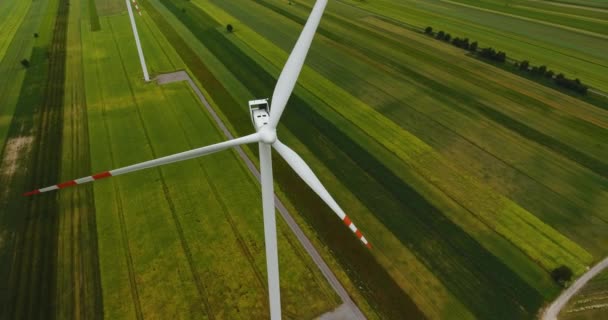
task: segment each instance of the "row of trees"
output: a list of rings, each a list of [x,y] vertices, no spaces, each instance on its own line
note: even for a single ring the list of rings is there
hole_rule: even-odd
[[[529,61],[525,60],[519,63],[515,62],[515,67],[523,71],[529,72],[531,75],[539,77],[544,77],[548,79],[553,79],[554,83],[564,88],[577,92],[581,94],[586,94],[589,88],[581,82],[579,78],[573,79],[567,78],[564,74],[560,73],[555,76],[555,72],[549,69],[545,65],[537,66],[530,66]]]
[[[578,78],[574,79],[570,79],[566,78],[563,74],[559,73],[554,79],[554,82],[558,85],[563,87],[577,92],[581,94],[586,94],[588,90],[588,87],[581,82]]]
[[[502,63],[506,62],[507,56],[505,52],[496,50],[490,47],[484,48],[478,51],[478,45],[477,41],[472,42],[467,38],[452,37],[449,33],[446,33],[442,30],[435,33],[432,27],[429,26],[425,28],[424,33],[437,39],[450,43],[455,46],[469,51],[483,58]],[[549,79],[553,79],[554,83],[564,88],[583,94],[587,93],[588,87],[582,83],[579,79],[570,79],[566,77],[561,73],[556,75],[554,71],[548,69],[545,65],[537,66],[531,66],[528,60],[515,63],[515,67],[520,70],[528,72],[532,75],[539,77],[544,77]]]
[[[455,46],[472,52],[477,54],[478,45],[477,41],[470,42],[469,38],[462,38],[456,37],[452,38],[450,34],[443,31],[434,32],[431,26],[425,28],[424,32],[428,35],[433,36],[437,39],[442,41],[448,42]],[[497,53],[491,48],[486,48],[491,50],[484,52],[482,49],[482,56],[487,58],[494,59],[497,57]],[[499,60],[502,59],[502,55],[506,60],[506,55],[502,51]]]
[[[457,47],[473,52],[477,52],[478,45],[477,41],[476,41],[469,43],[469,39],[467,38],[462,39],[458,37],[456,37],[452,40],[452,44]]]

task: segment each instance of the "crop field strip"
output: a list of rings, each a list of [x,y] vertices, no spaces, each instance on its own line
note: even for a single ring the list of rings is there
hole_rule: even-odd
[[[92,186],[88,185],[80,188],[75,188],[59,193],[59,231],[58,236],[57,267],[56,318],[100,318],[103,314],[103,306],[99,268],[97,237],[96,217]],[[81,34],[81,15],[89,16],[88,2],[72,2],[68,25],[68,33],[65,89],[61,176],[60,182],[79,176],[84,176],[91,173],[87,118],[86,93],[85,94]]]
[[[601,53],[606,41],[582,34],[532,22],[524,21],[515,18],[441,2],[427,3],[415,0],[399,3],[383,0],[364,4],[350,0],[343,0],[342,2],[357,6],[379,15],[422,28],[430,24],[437,30],[444,30],[455,36],[465,36],[478,41],[483,46],[491,46],[507,52],[509,56],[519,60],[527,59],[536,64],[545,64],[555,71],[578,76],[586,83],[605,91],[608,90],[608,80],[605,75],[608,68],[608,63]]]
[[[20,26],[30,6],[30,2],[16,1],[5,1],[0,4],[0,28],[3,32],[0,38],[0,61],[1,61],[17,30]]]
[[[242,77],[241,76],[241,78],[242,78]]]
[[[453,116],[452,115],[452,119],[449,121],[446,121],[444,122],[446,126],[450,126],[456,130],[458,130],[459,126],[455,126],[454,124],[450,124],[450,122],[451,121],[454,122]],[[397,117],[403,119],[408,119],[402,116],[404,115],[399,115],[398,113],[392,112],[391,113],[387,115],[390,115],[392,119],[393,118]],[[475,126],[474,122],[473,124],[464,125],[460,125],[460,131],[462,131],[462,128],[466,128],[468,127]],[[350,71],[346,70],[342,70],[338,73],[342,78],[343,76],[343,75],[348,73]],[[353,94],[356,94],[357,90],[361,91],[360,86],[356,86],[356,88],[352,90]],[[376,94],[374,97],[374,99],[378,99],[378,100],[387,98],[380,96]],[[323,56],[329,56],[327,53],[329,52],[331,48],[324,48],[325,55]],[[327,64],[325,64],[325,69],[333,70],[337,69],[333,66],[332,66],[328,68]],[[520,139],[518,140],[522,140],[516,144],[522,144],[527,143],[529,146],[529,142],[525,142],[527,141]],[[479,140],[479,136],[471,136],[469,133],[468,136],[473,139]],[[529,169],[524,168],[524,173],[527,174],[530,172],[534,172]],[[600,182],[604,179],[599,179],[595,178],[596,181],[600,181],[599,186],[600,184],[600,189],[597,189],[601,191],[601,187],[602,183]],[[441,116],[441,115],[435,112],[433,115],[434,117]],[[417,133],[419,134],[419,132],[423,134],[423,138],[424,138],[424,134],[423,130],[419,130]],[[396,82],[392,79],[384,82],[384,83],[389,82]],[[350,38],[353,36],[349,35],[347,35],[343,37],[346,38]],[[380,91],[384,90],[379,86],[377,86],[378,90]],[[599,206],[593,209],[593,210],[597,211],[601,206]],[[380,77],[377,75],[372,75],[371,78]],[[359,67],[355,67],[356,70],[360,70],[363,68]],[[334,79],[331,79],[335,82],[340,82],[340,80],[334,80],[335,78],[334,76]],[[549,194],[549,197],[555,197],[555,195],[551,194]],[[422,111],[420,112],[429,112],[422,109],[418,109]],[[517,162],[513,164],[516,166],[520,166]],[[587,180],[594,180],[594,178],[587,178]],[[503,184],[494,185],[499,188],[501,187],[499,186]],[[536,203],[536,201],[531,201],[528,203]],[[358,41],[359,43],[366,42],[362,40],[360,40],[362,41]],[[447,101],[446,104],[450,106],[449,102],[451,101]],[[552,157],[555,158],[555,157],[549,154],[548,157]],[[548,191],[551,193],[553,193],[552,189]],[[597,213],[600,215],[603,213],[599,212]],[[565,225],[569,227],[571,225],[566,224]],[[314,64],[314,59],[313,61],[311,64],[315,65]],[[577,201],[579,205],[580,205],[580,201]],[[370,84],[371,87],[373,87],[373,84]],[[365,99],[365,96],[363,96],[362,99]],[[493,133],[486,133],[491,135]],[[586,188],[582,190],[586,190],[589,188]],[[435,141],[439,140],[440,139],[435,139]],[[261,28],[255,28],[259,30]],[[346,59],[346,57],[341,58],[344,59]],[[369,98],[369,96],[367,100],[371,100]],[[542,199],[544,197],[538,197]],[[488,144],[484,142],[483,144],[487,144],[486,145]],[[356,82],[356,80],[352,81],[355,82]],[[580,169],[579,172],[578,174],[580,174]],[[545,177],[544,180],[547,180]],[[431,93],[433,92],[429,92],[429,94]],[[419,116],[416,118],[420,118]],[[428,132],[426,135],[428,136]],[[536,175],[538,176],[538,172]],[[459,122],[455,123],[458,124]],[[496,150],[496,147],[492,147],[495,148]],[[322,67],[318,68],[321,69],[321,68]],[[435,105],[437,105],[436,102]],[[517,132],[514,133],[517,134]],[[530,146],[533,147],[533,146],[534,145]],[[588,173],[587,176],[589,176]],[[550,187],[552,186],[550,185],[549,185]],[[562,194],[564,193],[562,192],[561,192]],[[353,65],[355,64],[350,64]],[[335,72],[334,75],[336,74]],[[408,102],[403,102],[406,103]],[[441,138],[444,139],[446,138]],[[469,162],[471,161],[466,161]],[[570,167],[572,166],[571,164]],[[605,217],[604,220],[605,222]]]
[[[65,75],[66,37],[68,8],[65,1],[53,1],[49,3],[40,2],[41,7],[46,9],[46,15],[37,21],[32,21],[33,25],[39,22],[44,30],[53,30],[50,34],[42,37],[41,41],[33,50],[31,58],[32,65],[26,75],[8,136],[12,139],[24,139],[26,150],[17,150],[19,159],[24,164],[29,164],[32,172],[12,174],[7,178],[5,196],[16,198],[23,188],[35,183],[29,173],[32,173],[44,180],[56,180],[58,175],[60,155],[56,152],[56,148],[61,146],[63,90]],[[18,201],[3,203],[2,231],[7,237],[3,253],[8,269],[3,270],[7,283],[3,285],[6,289],[2,296],[2,305],[3,317],[18,318],[39,317],[54,310],[54,294],[56,263],[54,254],[56,249],[57,215],[56,199],[52,197],[41,197],[34,201]]]
[[[569,8],[575,7],[582,8],[590,10],[601,9],[599,10],[604,10],[608,9],[608,4],[607,4],[600,0],[541,0],[544,2],[549,2],[555,5],[561,5],[565,6]]]
[[[10,74],[14,77],[4,77],[0,78],[0,98],[4,102],[0,109],[0,144],[5,145],[5,140],[7,136],[19,97],[19,95],[26,71],[20,63],[21,60],[32,55],[32,49],[36,43],[40,44],[48,42],[49,35],[48,32],[40,33],[40,38],[34,39],[33,34],[42,26],[49,28],[45,30],[51,30],[51,25],[44,21],[46,16],[47,11],[48,1],[38,1],[30,6],[21,24],[13,37],[0,62],[0,72],[3,74]]]
[[[581,32],[588,31],[600,34],[607,34],[606,29],[608,23],[604,20],[602,20],[603,16],[595,12],[587,10],[576,10],[570,9],[566,10],[562,7],[536,1],[523,1],[513,5],[505,6],[500,1],[492,0],[475,1],[467,0],[453,0],[448,2],[456,4],[467,5],[505,14],[557,25],[561,25],[575,29],[583,30]]]
[[[190,273],[192,273],[197,290],[201,298],[206,314],[210,319],[214,319],[213,313],[211,313],[211,308],[208,301],[208,296],[209,294],[202,283],[200,275],[197,269],[195,268],[191,250],[184,236],[184,232],[176,212],[175,205],[170,197],[166,181],[161,169],[159,173],[163,193],[170,211],[173,222],[175,226],[181,247],[185,255]],[[136,103],[137,116],[142,126],[144,137],[145,135],[146,145],[150,146],[150,152],[153,158],[159,158],[154,149],[154,145],[150,137],[149,131],[142,116],[141,105],[134,99]],[[114,42],[117,48],[119,48],[119,42],[116,38],[116,34],[112,29],[112,24],[110,24],[110,32],[112,30]],[[130,83],[127,83],[132,97],[138,97],[134,90]],[[124,59],[120,59],[125,74],[129,74],[126,69]],[[138,313],[138,318],[142,318],[144,317]],[[161,132],[170,132],[166,129]],[[128,260],[132,260],[130,256]],[[132,266],[132,261],[130,263]]]
[[[201,263],[207,264],[211,261],[217,260],[221,261],[225,261],[227,256],[231,256],[231,261],[237,265],[242,263],[235,263],[235,257],[243,256],[243,253],[237,254],[238,253],[230,254],[233,250],[239,250],[237,244],[238,241],[234,240],[234,245],[227,247],[225,242],[222,246],[223,250],[225,253],[218,257],[211,259],[206,251],[219,252],[217,249],[212,249],[218,245],[204,243],[203,244],[199,243],[205,234],[230,234],[230,229],[223,231],[226,228],[230,228],[226,222],[226,215],[221,216],[224,222],[220,224],[226,227],[214,228],[217,230],[196,230],[200,227],[193,228],[193,224],[198,225],[202,222],[198,219],[202,219],[198,215],[192,216],[193,208],[198,207],[191,200],[187,200],[182,193],[193,195],[193,192],[197,194],[201,192],[205,195],[201,200],[196,200],[196,202],[200,204],[202,200],[207,199],[207,200],[214,204],[217,200],[207,198],[213,192],[205,193],[202,191],[194,191],[191,187],[185,188],[180,184],[180,192],[176,193],[176,189],[177,185],[175,176],[179,176],[188,181],[188,178],[184,177],[184,172],[197,172],[198,170],[184,170],[184,168],[163,168],[162,172],[170,170],[171,174],[163,175],[172,199],[176,199],[174,202],[175,206],[181,206],[175,210],[178,212],[184,212],[188,213],[187,218],[183,217],[180,213],[180,219],[187,219],[188,223],[180,223],[184,229],[185,235],[188,239],[194,254],[198,270],[201,270]],[[120,59],[126,61],[136,61],[136,56],[133,56],[134,50],[130,47],[133,43],[132,36],[129,31],[128,25],[128,21],[125,16],[111,16],[113,17],[106,18],[102,17],[101,22],[102,27],[100,33],[95,33],[95,37],[99,43],[95,48],[97,49],[89,48],[87,52],[91,52],[93,56],[116,56]],[[314,312],[311,317],[320,312],[314,310],[327,310],[328,305],[331,301],[335,301],[334,294],[329,292],[326,284],[325,284],[313,279],[303,280],[293,280],[293,283],[303,287],[291,293],[295,289],[293,286],[289,285],[283,290],[286,291],[285,297],[287,314],[291,318],[295,318],[299,317],[298,314],[305,310],[308,312]],[[132,98],[135,93],[135,105],[140,106],[139,111],[143,120],[137,121],[135,122],[144,122],[140,125],[146,126],[151,125],[156,128],[158,127],[167,126],[166,121],[159,123],[157,119],[157,115],[162,113],[157,102],[154,104],[149,104],[150,99],[144,97],[150,97],[149,90],[151,90],[149,87],[144,92],[140,84],[138,84],[132,80],[132,75],[136,74],[136,64],[129,64],[125,63],[124,67],[125,69],[119,72],[109,72],[113,75],[122,74],[128,74],[131,80],[125,80],[129,84],[124,86],[125,88],[131,87],[134,92],[123,92],[123,97],[131,96]],[[227,203],[227,205],[232,214],[238,214],[239,218],[236,223],[236,228],[240,230],[241,236],[249,246],[249,250],[253,249],[250,245],[254,245],[255,251],[253,255],[256,259],[255,266],[259,271],[263,265],[263,258],[260,244],[262,240],[261,235],[258,230],[254,233],[248,231],[244,232],[244,230],[249,230],[253,227],[249,225],[242,225],[243,213],[242,209],[237,209],[236,205],[232,199],[237,197],[234,195],[230,198],[231,203]],[[140,251],[143,249],[141,240],[136,240],[132,234],[132,229],[139,229],[133,226],[138,224],[131,222],[133,218],[129,217],[135,213],[130,203],[134,202],[130,199],[124,198],[121,196],[125,213],[125,228],[128,232],[126,237],[130,246],[130,250],[133,258],[134,268],[134,273],[139,278],[142,276],[141,263],[138,263],[142,258]],[[163,148],[162,154],[171,153],[165,149],[171,146],[173,152],[179,151],[188,147],[182,145],[182,147],[178,150],[174,150],[180,146],[167,143],[165,132],[174,132],[176,128],[175,127],[164,130],[148,130],[149,138],[145,138],[145,130],[141,127],[137,130],[141,138],[137,139],[143,139],[142,145],[144,146],[148,143],[144,141],[150,141],[149,145],[153,148]],[[310,274],[310,267],[305,267],[305,269],[301,269],[304,262],[304,266],[311,263],[306,261],[302,261],[303,257],[301,253],[295,254],[293,252],[294,248],[288,245],[288,248],[283,248],[282,256],[286,256],[286,260],[282,258],[282,270],[291,270],[294,276],[299,277],[303,275],[301,271],[308,270],[306,273]],[[243,312],[253,314],[256,314],[251,308],[255,308],[260,312],[264,312],[266,299],[264,293],[265,284],[254,280],[255,281],[248,281],[250,287],[252,285],[256,286],[255,292],[251,292],[246,295],[251,296],[255,294],[256,300],[255,305],[249,306],[240,306],[246,308],[240,311]],[[175,104],[170,102],[175,99],[183,101],[181,107],[188,106],[188,108],[193,105],[194,99],[192,94],[185,85],[179,87],[178,93],[180,94],[174,93],[166,98],[166,105],[173,105]],[[104,271],[104,251],[108,250],[103,248],[108,245],[105,239],[104,231],[107,230],[107,222],[102,223],[100,219],[98,219],[98,228],[100,231],[99,239],[101,256],[100,261],[102,268],[102,281],[105,289],[108,284],[107,281],[104,282],[104,274],[107,275],[113,273],[110,271]],[[112,25],[111,37],[116,37],[116,42],[120,54],[101,54],[99,45],[108,41],[110,35],[104,35],[104,30],[108,30],[108,25]],[[212,278],[210,275],[208,270],[203,274],[204,284],[212,286],[214,292],[226,291],[218,288],[217,287],[219,282],[223,279],[236,277],[230,277],[228,270],[222,269],[226,275],[222,274],[215,274]],[[109,137],[103,138],[106,139],[113,138],[112,142],[107,144],[115,147],[122,144],[125,145],[125,142],[114,140],[114,136],[122,132],[116,127],[119,121],[113,116],[111,121],[106,120],[105,122],[109,130]],[[159,289],[150,288],[150,284],[144,285],[142,287],[140,279],[137,282],[138,294],[143,299],[147,292],[148,296],[154,291],[157,295]],[[99,117],[98,111],[91,111],[89,114],[89,121],[91,132],[95,132],[99,130],[98,120],[93,120]],[[226,302],[221,294],[215,294],[210,297],[212,308],[215,308],[214,312],[218,312],[216,309]],[[113,297],[108,297],[104,296],[104,302],[105,308],[109,308],[113,306],[120,306],[120,303]],[[142,182],[134,184],[135,180],[132,178],[130,183],[125,185],[119,182],[117,184],[122,185],[118,191],[124,194],[124,190],[131,189]],[[115,102],[111,108],[105,111],[106,119],[111,114],[117,114],[115,113],[120,110],[124,117],[124,107],[116,109],[117,105]],[[145,46],[156,41],[150,35],[142,35],[142,40]],[[145,317],[146,312],[151,306],[149,301],[142,300],[142,311]],[[312,293],[309,298],[303,299],[301,294],[296,292],[303,289],[307,294]],[[250,275],[250,273],[241,274],[237,278],[241,279],[239,282],[245,281]],[[104,66],[100,66],[100,70],[112,70],[110,67],[109,62],[105,62]],[[157,66],[167,64],[164,61],[157,64],[154,60],[156,58],[151,58],[151,65],[155,65]],[[252,190],[247,192],[250,196],[257,195],[257,187]],[[247,173],[244,170],[235,177],[233,182],[241,180],[238,176]],[[213,165],[216,167],[212,170],[208,170],[208,173],[212,175],[216,174],[217,170],[217,166]],[[258,217],[253,213],[250,214],[257,217],[253,220],[257,220],[257,226],[260,223],[261,215]],[[83,27],[83,38],[89,38],[85,35],[88,31],[84,25]],[[220,210],[209,208],[209,213],[216,212],[220,213],[221,207],[219,207]],[[250,207],[250,205],[246,203],[240,203],[240,208]],[[314,294],[315,291],[320,289],[327,292],[322,294]],[[175,92],[175,89],[162,89],[161,92]],[[90,110],[97,110],[94,101],[92,101]],[[94,71],[88,70],[89,76],[85,76],[86,80],[94,74]],[[225,189],[229,186],[221,182],[222,186],[221,190],[225,193]],[[168,122],[175,124],[173,126],[178,125],[182,120],[178,121],[172,120]],[[100,159],[95,156],[96,152],[93,147],[92,153],[93,153],[92,159]],[[152,90],[158,94],[155,95],[164,96],[158,89]],[[319,272],[316,271],[306,277],[312,276],[317,278],[320,276],[314,274]],[[168,204],[160,206],[163,211],[167,210]],[[136,111],[129,111],[129,113],[138,118]],[[216,222],[210,222],[205,225],[214,226],[218,223]],[[123,304],[123,308],[129,308],[129,302]],[[115,91],[112,91],[114,99],[120,95],[117,96]],[[128,136],[133,136],[133,127],[131,123],[131,134]],[[319,297],[325,297],[324,301],[320,303]],[[284,243],[283,236],[280,236],[280,243]],[[203,133],[203,137],[209,136],[209,132]],[[182,293],[178,299],[182,299],[186,296]],[[300,302],[294,305],[296,296]],[[103,206],[106,204],[100,204],[96,201],[96,206]],[[87,90],[87,99],[90,99],[89,90]],[[308,282],[313,283],[306,286],[301,285]],[[228,152],[227,157],[233,157],[235,156],[229,153]],[[98,186],[95,186],[96,190],[96,198],[98,193]],[[184,208],[184,204],[189,202],[191,204]],[[103,212],[102,208],[98,208],[97,212]],[[92,93],[91,98],[99,94]],[[250,183],[256,183],[253,185],[257,185],[256,181],[252,180]],[[219,180],[219,176],[214,178],[215,181]],[[208,166],[210,162],[206,160],[206,166]],[[247,303],[246,299],[239,303]],[[91,145],[97,145],[94,140]],[[202,207],[209,207],[209,205],[204,205],[203,203]],[[151,48],[152,52],[158,48]],[[92,138],[98,135],[96,134],[92,134]],[[189,287],[194,288],[194,285],[190,284]],[[284,236],[292,236],[287,234],[283,233]],[[122,164],[116,162],[115,166]],[[184,95],[189,98],[184,100]],[[112,152],[114,155],[119,154],[116,152]],[[283,224],[282,229],[287,228]],[[182,250],[178,250],[175,252],[183,252]],[[116,82],[115,76],[112,81]],[[126,215],[127,210],[131,213]],[[143,236],[149,238],[149,234],[147,237],[144,233]],[[100,74],[94,77],[100,76],[104,76]],[[197,112],[201,112],[200,107]],[[204,129],[204,131],[208,131],[210,129]],[[244,190],[240,190],[241,195]],[[211,268],[212,272],[216,268]],[[194,293],[194,291],[189,290],[189,292]],[[306,309],[301,308],[306,305]],[[114,210],[105,210],[111,212]],[[111,302],[107,300],[112,298]],[[112,313],[116,315],[121,313]],[[99,95],[96,100],[100,99]],[[134,110],[131,106],[129,109]],[[150,111],[152,110],[156,110],[156,112]],[[139,155],[140,161],[141,159],[141,155]],[[170,212],[166,212],[170,216]],[[163,237],[167,237],[170,233]],[[327,299],[328,295],[331,299]],[[221,304],[217,303],[221,300]],[[189,311],[181,311],[185,313]],[[147,182],[143,181],[144,185]],[[190,183],[185,184],[190,186]],[[209,187],[204,188],[209,190]],[[158,297],[153,298],[158,300]],[[165,141],[164,144],[160,142]],[[133,162],[137,160],[130,160]],[[249,217],[250,213],[246,215]],[[295,265],[297,268],[293,269]],[[109,313],[108,309],[105,311]],[[121,162],[126,160],[122,159]],[[104,83],[102,80],[100,83]],[[102,90],[108,90],[107,88]],[[172,106],[176,108],[178,106]],[[229,161],[235,161],[234,159]],[[189,179],[192,179],[191,175]],[[236,185],[234,182],[232,185]],[[212,218],[216,220],[218,218]],[[166,234],[168,231],[164,231]],[[183,308],[188,310],[189,308]],[[103,91],[101,94],[104,95]],[[140,107],[145,105],[145,107]],[[98,137],[93,139],[98,139]],[[314,289],[315,287],[319,289]]]

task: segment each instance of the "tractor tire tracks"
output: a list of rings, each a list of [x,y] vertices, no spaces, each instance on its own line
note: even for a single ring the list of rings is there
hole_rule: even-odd
[[[135,310],[136,318],[140,320],[144,319],[141,306],[133,263],[129,242],[128,233],[126,229],[126,224],[124,214],[121,194],[117,182],[113,182],[114,193],[116,196],[116,204],[122,241],[123,251],[124,251],[128,269],[128,274],[130,285],[130,290]],[[105,132],[110,146],[113,145],[107,121],[106,110],[106,103],[103,99],[103,94],[102,96],[102,114]],[[109,149],[110,157],[112,160],[112,165],[115,166],[115,157],[111,147]],[[99,74],[99,66],[97,63],[96,68],[97,78],[100,79]],[[114,39],[115,45],[117,46],[115,37]]]
[[[191,250],[185,238],[182,226],[177,215],[174,204],[170,196],[162,170],[158,170],[163,191],[166,200],[169,206],[171,212],[171,216],[176,228],[181,247],[187,259],[188,266],[192,275],[206,312],[210,320],[215,318],[208,300],[208,294],[199,274],[194,265],[194,261]],[[140,109],[140,105],[135,98],[136,96],[130,81],[128,81],[128,86],[135,105],[139,120],[143,129],[146,140],[153,158],[157,158],[157,154],[155,150]],[[109,24],[112,31],[114,41],[118,51],[122,55],[111,24]],[[124,59],[120,58],[122,67],[125,74],[128,74],[126,67],[124,63]]]

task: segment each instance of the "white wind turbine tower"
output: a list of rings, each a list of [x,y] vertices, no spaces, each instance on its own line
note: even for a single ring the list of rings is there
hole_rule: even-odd
[[[252,119],[256,132],[246,136],[148,161],[108,171],[28,192],[23,195],[28,196],[81,184],[105,178],[190,159],[213,153],[244,144],[259,143],[260,167],[266,254],[270,311],[271,319],[281,319],[278,255],[271,156],[271,148],[274,148],[311,189],[316,192],[319,196],[357,236],[366,246],[372,247],[332,197],[309,167],[300,156],[277,139],[276,128],[283,111],[294,88],[315,33],[326,6],[328,0],[317,0],[309,18],[285,66],[280,75],[273,94],[270,108],[267,100],[255,100],[249,102]]]

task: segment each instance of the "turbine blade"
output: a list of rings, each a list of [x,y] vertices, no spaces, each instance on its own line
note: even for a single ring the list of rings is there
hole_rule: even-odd
[[[263,143],[259,143],[260,171],[260,180],[261,184],[264,222],[265,246],[266,252],[268,285],[269,293],[270,315],[272,320],[281,319],[280,289],[279,278],[278,249],[277,245],[276,224],[273,184],[271,149],[270,145]]]
[[[341,208],[336,202],[310,168],[298,154],[278,140],[272,145],[275,149],[285,160],[290,166],[305,182],[338,216],[367,247],[371,248],[371,245]]]
[[[61,183],[51,186],[24,193],[23,196],[29,196],[41,193],[86,183],[110,177],[150,168],[194,158],[224,150],[228,148],[259,141],[259,135],[256,133],[250,135],[223,142],[183,152],[155,159],[108,171],[103,172],[93,175]]]
[[[305,25],[278,79],[271,101],[270,120],[269,124],[272,128],[276,128],[285,107],[293,90],[304,63],[305,59],[326,6],[328,0],[317,0]]]

